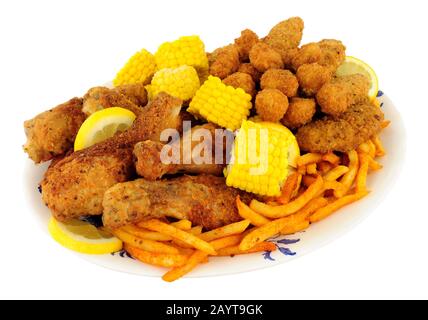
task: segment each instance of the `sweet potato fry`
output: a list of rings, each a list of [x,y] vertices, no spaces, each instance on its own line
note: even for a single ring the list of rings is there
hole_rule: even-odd
[[[388,120],[384,120],[381,124],[381,128],[384,129],[388,127],[389,127],[389,126],[391,123],[392,122]]]
[[[301,195],[291,202],[285,205],[274,207],[269,206],[256,200],[251,201],[250,208],[259,213],[269,218],[275,219],[278,218],[282,218],[295,213],[306,205],[310,200],[314,198],[317,193],[322,189],[324,184],[323,180],[321,176],[317,176],[316,181],[308,187],[306,191],[301,194]]]
[[[316,194],[315,198],[322,196],[327,190],[335,190],[333,191],[339,193],[343,194],[344,190],[344,189],[343,185],[339,182],[335,181],[325,181],[323,186],[321,190]]]
[[[297,233],[307,229],[310,225],[310,222],[307,220],[303,220],[303,221],[287,226],[282,229],[280,233],[283,235],[289,235]]]
[[[362,153],[369,154],[370,152],[370,148],[368,144],[368,143],[365,142],[360,145],[359,145],[357,149],[358,153]]]
[[[346,196],[343,197],[331,203],[324,207],[319,209],[309,218],[311,223],[317,222],[329,216],[336,211],[341,208],[349,204],[359,200],[366,196],[369,192],[365,191],[363,192],[362,192]]]
[[[179,221],[170,223],[170,225],[182,230],[187,231],[191,229],[192,228],[192,224],[191,221],[184,219],[180,220]]]
[[[376,147],[374,143],[371,141],[373,140],[369,140],[367,143],[369,147],[369,155],[370,157],[375,158],[376,154]]]
[[[313,176],[309,175],[304,175],[302,179],[304,186],[308,187],[313,184],[316,180],[317,179]]]
[[[240,234],[246,230],[250,224],[250,220],[245,219],[239,222],[233,223],[216,229],[200,234],[199,237],[201,239],[208,242],[211,241],[221,238],[226,237],[231,235]]]
[[[360,153],[358,154],[359,158],[359,161],[360,165],[357,173],[356,182],[356,192],[358,193],[367,190],[366,184],[368,171],[369,163],[369,155],[364,153]]]
[[[211,255],[216,255],[216,253],[212,246],[208,243],[189,233],[179,229],[173,226],[162,222],[156,219],[140,222],[138,225],[141,227],[145,228],[165,234],[182,241],[190,245],[195,248],[205,252]]]
[[[292,193],[291,198],[292,199],[296,198],[299,193],[299,192],[301,185],[302,179],[302,175],[300,174],[298,174],[298,179],[296,183],[295,187]]]
[[[277,202],[281,204],[287,204],[290,200],[295,189],[300,175],[298,172],[294,172],[287,178],[285,183],[282,189],[282,193],[281,196],[276,199]]]
[[[343,192],[339,192],[337,191],[334,193],[336,198],[340,198],[342,197],[348,192],[352,185],[354,181],[358,171],[359,165],[358,153],[354,150],[348,152],[349,164],[349,171],[340,179],[340,183],[342,183],[343,187]]]
[[[386,155],[386,152],[380,139],[377,135],[376,137],[372,139],[372,140],[374,144],[376,149],[375,156],[377,157],[381,157]]]
[[[252,210],[251,208],[246,205],[241,201],[239,195],[236,199],[236,202],[239,214],[242,218],[250,220],[251,224],[258,227],[270,222],[270,220]]]
[[[297,163],[298,167],[303,166],[314,163],[317,163],[321,161],[323,157],[321,154],[315,153],[308,153],[302,156],[301,156],[297,159]]]
[[[225,248],[221,249],[218,250],[218,256],[232,256],[236,255],[247,254],[264,251],[269,251],[271,252],[276,250],[277,249],[275,244],[271,242],[261,242],[256,245],[252,248],[248,250],[242,251],[244,250],[240,250],[238,245]]]
[[[323,175],[327,174],[328,172],[332,170],[333,166],[330,162],[324,161],[322,161],[317,164],[318,171]]]
[[[188,256],[181,254],[171,254],[150,252],[142,250],[125,243],[124,248],[131,256],[140,261],[149,264],[168,268],[181,266],[185,264],[188,258]]]
[[[339,165],[340,161],[340,157],[336,155],[332,152],[331,152],[322,156],[322,160],[328,162],[333,165],[335,166]]]
[[[189,249],[194,248],[194,247],[182,241],[177,239],[173,239],[172,241],[178,246],[181,248],[185,248]],[[202,233],[202,228],[201,226],[198,226],[191,228],[188,232],[193,235],[198,236]]]
[[[325,182],[326,181],[334,181],[338,179],[348,172],[349,170],[349,168],[345,166],[338,166],[336,167],[327,173],[323,176]]]
[[[120,239],[124,242],[134,247],[145,251],[157,253],[177,254],[179,253],[177,249],[171,246],[164,243],[146,239],[142,239],[135,236],[126,232],[121,229],[118,229],[113,232],[116,237]]]
[[[328,200],[326,198],[322,197],[318,197],[313,199],[306,205],[300,210],[296,213],[290,216],[291,217],[293,218],[293,223],[299,223],[303,221],[308,219],[310,215],[311,215],[316,211],[321,208],[326,206],[328,204]]]
[[[317,173],[317,164],[315,163],[311,163],[313,164],[308,164],[306,170],[308,175],[316,175]]]
[[[369,157],[369,169],[373,171],[377,171],[382,169],[383,167],[384,166],[380,164],[380,163],[376,161],[371,157]]]

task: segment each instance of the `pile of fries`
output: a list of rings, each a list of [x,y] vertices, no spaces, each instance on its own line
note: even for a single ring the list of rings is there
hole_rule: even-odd
[[[236,202],[238,210],[243,220],[205,233],[201,226],[192,226],[191,221],[185,220],[170,223],[156,219],[141,222],[136,225],[128,225],[114,231],[115,235],[123,241],[125,250],[133,257],[142,262],[171,269],[163,275],[163,280],[172,282],[187,274],[199,264],[207,262],[210,256],[231,256],[256,252],[276,250],[276,246],[267,240],[279,234],[288,235],[304,230],[314,223],[326,218],[339,209],[364,197],[369,193],[366,182],[369,171],[381,170],[382,166],[375,159],[385,155],[385,150],[378,136],[362,144],[356,149],[340,155],[332,153],[325,154],[307,153],[298,158],[298,168],[286,180],[280,197],[268,199],[264,202],[253,199],[248,207],[237,197]],[[389,124],[385,121],[384,128]]]

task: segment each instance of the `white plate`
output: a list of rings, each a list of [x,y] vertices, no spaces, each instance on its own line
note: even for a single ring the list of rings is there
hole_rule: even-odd
[[[209,263],[201,265],[192,272],[188,277],[201,277],[216,276],[250,271],[273,266],[290,261],[307,253],[315,250],[348,232],[370,214],[375,211],[377,207],[385,198],[400,174],[406,151],[405,143],[406,137],[404,126],[399,113],[390,100],[384,95],[380,98],[387,119],[392,121],[391,125],[382,133],[381,138],[388,153],[380,162],[384,165],[384,169],[378,172],[371,173],[368,180],[369,189],[373,191],[366,198],[342,209],[330,217],[318,223],[314,224],[306,231],[293,235],[271,239],[280,249],[272,253],[258,253],[233,257],[225,257],[211,258]],[[152,267],[129,258],[125,253],[121,252],[113,255],[87,255],[76,253],[80,257],[95,264],[118,271],[147,276],[160,276],[167,270],[157,267]],[[47,164],[35,167],[29,160],[25,169],[27,197],[34,208],[34,213],[42,228],[47,232],[47,223],[50,216],[49,211],[42,202],[37,187],[47,166]]]

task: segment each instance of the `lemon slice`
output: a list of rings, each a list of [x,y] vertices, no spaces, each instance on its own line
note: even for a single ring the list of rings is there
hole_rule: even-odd
[[[87,254],[106,254],[118,251],[122,249],[122,241],[107,232],[97,228],[90,224],[79,220],[72,220],[66,223],[62,223],[51,217],[48,225],[48,229],[52,237],[63,246],[71,250]]]
[[[338,76],[342,76],[354,74],[362,74],[368,77],[371,82],[371,86],[369,92],[369,96],[372,100],[375,99],[378,93],[378,79],[376,74],[374,70],[366,63],[354,57],[347,56],[344,63],[337,69],[336,74]]]
[[[263,122],[259,122],[267,126],[271,127],[270,128],[278,130],[286,134],[289,139],[289,144],[288,163],[290,167],[297,168],[297,160],[300,155],[300,149],[297,140],[292,132],[286,127],[278,123]]]
[[[77,134],[74,145],[74,150],[77,151],[83,149],[112,137],[118,132],[124,131],[131,126],[136,117],[134,113],[126,109],[118,107],[113,107],[98,111],[94,113],[84,121]]]

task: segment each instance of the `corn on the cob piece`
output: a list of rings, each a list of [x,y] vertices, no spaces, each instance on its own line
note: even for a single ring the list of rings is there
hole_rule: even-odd
[[[231,86],[226,85],[217,77],[209,76],[207,81],[201,86],[190,103],[187,111],[198,117],[199,116],[204,118],[210,122],[217,124],[232,131],[238,129],[241,125],[242,121],[247,119],[251,108],[251,95],[245,93],[243,89],[239,88],[236,89]]]
[[[116,77],[113,81],[113,84],[116,86],[128,84],[142,83],[144,84],[148,83],[150,79],[153,75],[156,70],[156,65],[154,55],[144,49],[136,53],[132,56],[121,70],[117,73]]]
[[[193,67],[199,72],[201,72],[208,69],[208,59],[205,50],[205,45],[198,36],[184,36],[172,42],[166,42],[161,45],[160,46],[155,54],[155,58],[158,69],[169,68],[175,68],[185,64]]]
[[[257,123],[250,121],[244,121],[235,139],[235,143],[231,162],[225,170],[226,182],[227,185],[260,195],[273,196],[279,196],[281,193],[281,187],[286,179],[288,171],[288,154],[289,145],[293,136],[286,130],[282,130],[280,124],[273,124],[265,122],[261,123]]]
[[[200,86],[199,78],[197,72],[193,67],[184,65],[177,68],[165,68],[156,72],[152,79],[151,84],[146,87],[150,99],[152,99],[161,92],[165,92],[184,101],[190,100],[193,97]]]

